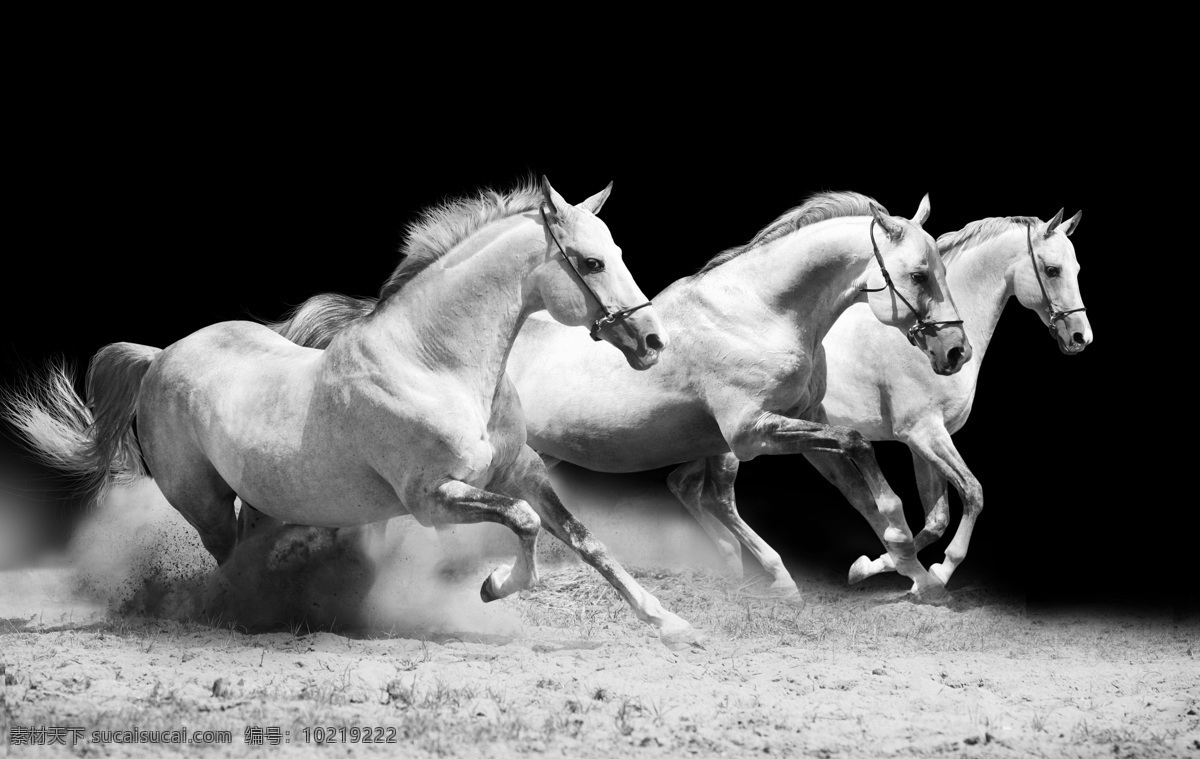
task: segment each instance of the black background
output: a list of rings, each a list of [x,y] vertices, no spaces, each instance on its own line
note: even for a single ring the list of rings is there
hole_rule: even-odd
[[[337,80],[154,70],[141,64],[136,77],[82,72],[68,85],[29,93],[10,156],[11,222],[5,246],[2,353],[4,380],[59,353],[83,365],[101,345],[120,340],[164,346],[211,322],[254,316],[271,319],[318,291],[373,295],[395,264],[403,228],[425,205],[487,186],[507,188],[530,172],[543,173],[574,203],[616,180],[604,217],[643,290],[650,295],[756,231],[814,191],[847,188],[875,197],[896,215],[911,216],[926,191],[933,201],[928,230],[936,236],[986,216],[1085,212],[1074,237],[1095,344],[1079,357],[1062,356],[1035,315],[1010,302],[987,354],[971,419],[955,442],[984,487],[986,507],[957,582],[1005,582],[1028,592],[1031,602],[1170,601],[1181,594],[1182,506],[1158,452],[1166,433],[1144,411],[1149,392],[1169,397],[1159,378],[1170,363],[1148,339],[1164,326],[1148,318],[1165,285],[1147,241],[1147,203],[1131,198],[1155,186],[1169,150],[1153,127],[1161,118],[1154,100],[1105,77],[1081,79],[1077,71],[1035,86],[1002,78],[901,84],[843,82],[801,86],[737,78],[645,77],[634,90],[550,71],[503,83],[403,79],[363,90]],[[738,484],[747,519],[790,559],[801,555],[840,570],[877,544],[863,521],[801,460],[763,458],[744,465]],[[879,446],[881,462],[918,526],[920,515],[907,450],[896,444]],[[926,564],[939,558],[945,542],[923,554]]]

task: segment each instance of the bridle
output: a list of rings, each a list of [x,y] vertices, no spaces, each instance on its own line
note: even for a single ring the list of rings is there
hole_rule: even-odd
[[[907,330],[907,336],[910,344],[916,346],[916,338],[917,334],[934,335],[940,327],[945,325],[962,324],[963,320],[933,321],[920,315],[912,305],[895,287],[885,265],[873,233],[877,220],[873,217],[869,230],[869,235],[872,245],[874,254],[885,282],[885,286],[878,288],[861,287],[861,292],[878,292],[888,288],[913,314],[917,321]]]
[[[1035,276],[1044,299],[1047,305],[1049,320],[1047,327],[1051,334],[1057,337],[1056,322],[1065,319],[1069,314],[1086,311],[1085,306],[1066,310],[1058,308],[1051,299],[1040,275],[1038,263],[1034,254],[1031,237],[1031,225],[1026,222],[1027,242],[1028,250]]]
[[[601,340],[598,333],[601,329],[607,326],[626,319],[635,312],[653,304],[649,301],[639,305],[614,311],[610,310],[601,300],[572,262],[554,233],[545,213],[545,206],[543,205],[538,208],[545,226],[558,248],[562,257],[584,288],[604,311],[605,315],[594,320],[589,330],[591,338],[595,341]]]

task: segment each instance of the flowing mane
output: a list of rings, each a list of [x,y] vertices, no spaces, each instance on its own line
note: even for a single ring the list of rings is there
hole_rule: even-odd
[[[888,213],[877,201],[860,193],[827,191],[811,195],[800,205],[786,212],[761,230],[746,244],[730,248],[714,256],[697,272],[699,276],[749,251],[763,246],[806,226],[837,217],[871,215],[871,206],[876,206],[883,214]]]
[[[1036,217],[1024,216],[1010,216],[1008,217],[990,217],[971,222],[960,230],[943,234],[937,238],[937,246],[945,264],[949,265],[957,258],[959,254],[969,243],[980,244],[1010,230],[1016,225],[1037,225],[1043,222]]]
[[[483,189],[476,195],[446,201],[423,211],[419,219],[409,224],[401,248],[402,260],[381,287],[378,303],[383,303],[417,275],[483,227],[493,222],[538,208],[543,196],[540,186],[531,177],[512,190],[503,193],[490,189]]]

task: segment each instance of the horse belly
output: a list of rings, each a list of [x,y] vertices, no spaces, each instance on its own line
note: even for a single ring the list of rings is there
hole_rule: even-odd
[[[673,465],[700,458],[728,452],[729,448],[716,422],[703,406],[698,403],[655,408],[653,416],[647,417],[635,411],[615,414],[615,418],[591,420],[587,418],[557,419],[549,423],[528,427],[528,443],[536,450],[594,471],[620,473],[642,471]]]

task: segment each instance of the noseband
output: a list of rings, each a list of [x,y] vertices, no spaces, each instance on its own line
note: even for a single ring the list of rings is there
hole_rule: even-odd
[[[1040,275],[1038,263],[1034,254],[1031,238],[1031,225],[1026,224],[1028,250],[1034,272],[1042,294],[1047,305],[1049,320],[1048,329],[1057,339],[1056,323],[1066,318],[1069,314],[1086,311],[1085,307],[1064,310],[1057,307],[1050,298]]]
[[[538,208],[546,228],[559,250],[562,257],[584,288],[604,311],[605,315],[594,320],[589,330],[589,334],[594,341],[600,341],[599,331],[606,326],[625,320],[633,313],[652,304],[650,300],[640,305],[614,311],[605,306],[597,294],[590,286],[575,266],[556,237],[550,224],[546,217],[544,204]]]
[[[940,321],[933,321],[920,315],[904,296],[896,289],[886,268],[880,252],[874,238],[873,231],[877,222],[873,217],[869,231],[874,254],[885,282],[885,286],[878,288],[861,288],[861,292],[877,292],[888,289],[911,311],[917,321],[908,329],[907,334],[910,344],[916,345],[916,338],[917,334],[934,335],[942,325],[963,324],[962,320]]]

